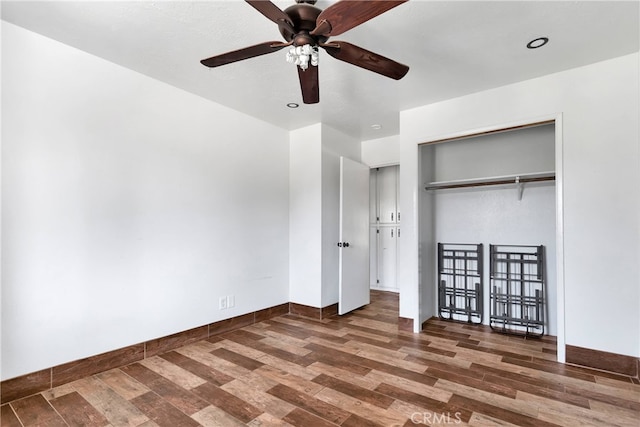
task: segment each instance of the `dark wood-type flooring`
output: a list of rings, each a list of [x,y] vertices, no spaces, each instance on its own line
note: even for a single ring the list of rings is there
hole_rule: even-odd
[[[395,294],[372,291],[372,304],[350,314],[320,321],[292,315],[281,316],[227,333],[122,367],[88,377],[2,406],[1,427],[26,426],[287,426],[320,427],[337,425],[346,427],[431,425],[604,426],[640,426],[640,385],[636,379],[555,362],[556,347],[554,338],[526,339],[494,333],[487,328],[434,320],[428,321],[424,333],[418,334],[398,330],[398,300]]]

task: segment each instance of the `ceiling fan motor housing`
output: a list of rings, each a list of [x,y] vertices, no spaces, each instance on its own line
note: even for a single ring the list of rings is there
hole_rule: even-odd
[[[328,37],[320,36],[313,36],[309,34],[316,26],[317,18],[322,10],[312,5],[315,1],[312,2],[301,2],[291,6],[284,10],[284,11],[290,19],[296,32],[294,34],[284,27],[280,25],[280,31],[285,40],[289,42],[292,41],[294,46],[301,46],[308,44],[315,46],[326,41]]]

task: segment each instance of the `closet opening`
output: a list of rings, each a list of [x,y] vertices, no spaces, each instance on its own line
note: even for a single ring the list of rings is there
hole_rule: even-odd
[[[474,132],[431,141],[419,145],[419,280],[420,320],[425,321],[433,317],[491,326],[494,331],[531,336],[557,337],[557,359],[564,362],[564,315],[562,255],[562,225],[561,134],[559,117],[546,121]],[[496,271],[495,253],[528,251],[531,246],[542,259],[526,292],[522,279],[516,286],[511,283],[501,292],[499,275],[505,273]],[[457,285],[442,274],[443,258],[444,248],[465,250],[474,248],[464,256],[475,257],[476,264],[461,263],[461,269],[473,266],[476,277],[466,278],[471,284]],[[534,264],[528,261],[513,265],[517,268]],[[508,293],[509,300],[501,293]]]

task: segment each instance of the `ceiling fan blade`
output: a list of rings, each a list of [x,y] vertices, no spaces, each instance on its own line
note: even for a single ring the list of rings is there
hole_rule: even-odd
[[[321,35],[326,37],[339,35],[409,0],[342,0],[333,4],[320,13],[316,21],[317,27],[309,34],[314,35]]]
[[[409,70],[409,67],[385,57],[355,45],[341,41],[337,41],[319,45],[324,48],[328,54],[337,59],[357,66],[374,72],[393,79],[398,80],[405,76]]]
[[[297,66],[303,100],[304,104],[313,104],[319,102],[319,91],[318,66],[309,66],[306,70],[302,70],[299,66]]]
[[[284,43],[277,41],[272,41],[255,45],[241,49],[229,52],[205,59],[200,61],[202,64],[208,67],[215,67],[259,56],[277,51],[291,44],[292,43]]]
[[[269,0],[244,0],[266,17],[277,24],[281,27],[285,27],[291,33],[295,33],[292,22],[288,15]]]

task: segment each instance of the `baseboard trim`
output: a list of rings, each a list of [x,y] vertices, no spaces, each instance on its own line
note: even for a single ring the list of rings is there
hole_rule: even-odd
[[[338,303],[321,308],[312,307],[295,303],[285,303],[276,306],[202,326],[185,331],[75,361],[70,362],[0,382],[0,405],[19,399],[95,374],[120,367],[202,340],[275,317],[286,314],[293,314],[320,320],[337,315],[338,311]],[[572,364],[598,369],[638,378],[640,373],[640,358],[567,345],[566,350],[566,362]],[[413,318],[398,317],[398,330],[413,332]]]
[[[415,331],[414,330],[414,319],[410,318],[400,317],[398,319],[398,329],[401,330],[411,332]]]
[[[566,363],[574,364],[611,372],[638,378],[640,373],[640,359],[635,357],[575,346],[570,345],[566,345]]]
[[[285,303],[276,306],[220,321],[174,334],[75,361],[66,363],[0,382],[0,405],[19,399],[89,376],[112,369],[117,368],[205,339],[278,316],[290,313],[290,303]]]

